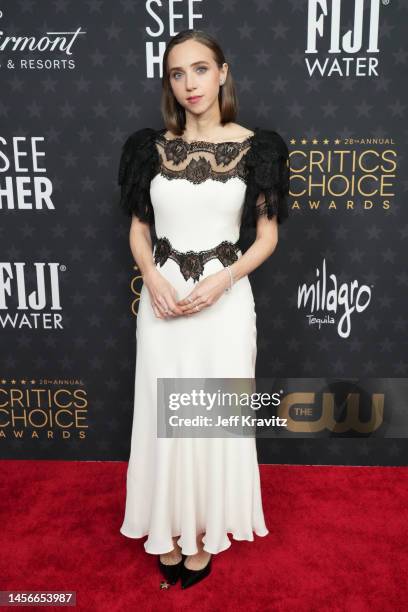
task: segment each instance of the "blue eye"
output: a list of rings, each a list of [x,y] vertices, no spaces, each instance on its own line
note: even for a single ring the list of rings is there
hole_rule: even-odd
[[[200,66],[196,69],[198,70],[202,70],[207,71],[207,67],[205,66]],[[176,75],[182,74],[179,72],[173,72],[172,76],[177,80],[178,80]]]

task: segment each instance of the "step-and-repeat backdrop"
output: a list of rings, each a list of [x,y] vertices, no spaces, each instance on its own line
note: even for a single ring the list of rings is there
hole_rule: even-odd
[[[257,377],[272,379],[284,398],[278,413],[288,419],[284,434],[259,434],[258,445],[260,463],[407,465],[407,272],[408,218],[405,205],[407,182],[404,169],[406,138],[407,3],[396,0],[303,0],[226,3],[210,1],[91,0],[87,2],[8,0],[0,4],[0,319],[1,341],[0,392],[0,446],[2,458],[41,458],[121,460],[128,459],[132,418],[136,348],[135,327],[142,279],[129,249],[129,220],[119,209],[118,165],[122,143],[131,132],[142,127],[163,127],[160,111],[162,57],[169,38],[183,29],[203,29],[220,40],[237,87],[240,106],[239,123],[251,129],[255,126],[277,130],[289,144],[291,167],[290,218],[280,229],[278,248],[271,258],[250,276],[256,303],[258,334]]]

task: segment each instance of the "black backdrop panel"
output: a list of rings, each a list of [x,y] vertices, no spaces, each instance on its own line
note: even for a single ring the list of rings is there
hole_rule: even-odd
[[[240,107],[239,124],[276,129],[287,141],[291,154],[290,219],[280,229],[279,245],[274,255],[250,276],[255,296],[258,326],[257,376],[296,382],[298,392],[320,392],[340,380],[343,395],[353,390],[356,380],[370,379],[374,388],[385,389],[384,422],[389,423],[393,406],[402,406],[407,375],[406,258],[408,226],[404,195],[406,191],[406,35],[407,4],[403,2],[316,1],[223,3],[214,1],[163,3],[163,7],[139,1],[41,2],[2,2],[0,17],[0,212],[1,264],[0,289],[1,367],[0,445],[3,458],[128,459],[133,405],[136,317],[141,281],[128,246],[129,221],[118,208],[117,170],[121,146],[129,133],[143,126],[160,127],[161,59],[168,38],[186,27],[207,30],[221,41],[237,86]],[[407,464],[407,417],[401,414],[401,435],[302,434],[289,438],[259,440],[259,462],[288,463]]]

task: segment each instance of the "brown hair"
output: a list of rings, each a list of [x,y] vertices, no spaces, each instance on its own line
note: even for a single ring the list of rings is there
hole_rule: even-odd
[[[168,56],[170,52],[176,45],[188,40],[192,39],[205,45],[212,50],[217,65],[221,68],[224,62],[226,62],[224,54],[220,46],[214,38],[202,30],[183,30],[171,39],[167,46],[163,56],[163,66],[161,110],[165,125],[167,129],[178,136],[182,134],[186,124],[185,110],[177,101],[172,91],[168,71]],[[238,112],[238,101],[234,83],[229,66],[224,84],[220,87],[219,96],[219,101],[221,120],[222,125],[235,120]]]

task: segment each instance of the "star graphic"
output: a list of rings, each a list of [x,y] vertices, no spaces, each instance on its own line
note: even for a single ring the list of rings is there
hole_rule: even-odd
[[[168,589],[172,586],[166,581],[161,581],[160,584],[160,588],[161,590],[166,589]]]

